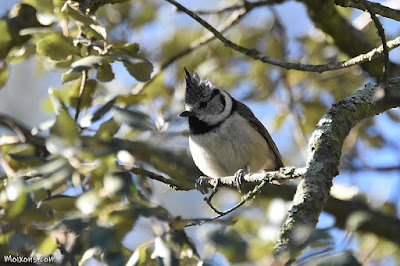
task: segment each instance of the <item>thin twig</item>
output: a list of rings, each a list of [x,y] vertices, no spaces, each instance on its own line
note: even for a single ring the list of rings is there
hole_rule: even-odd
[[[200,15],[215,14],[220,14],[222,13],[234,11],[243,8],[250,10],[257,7],[268,5],[278,4],[283,2],[286,0],[262,0],[253,2],[245,1],[241,1],[244,3],[240,4],[234,4],[230,6],[222,8],[223,9],[203,10],[194,10],[192,11]]]
[[[75,117],[75,121],[78,121],[78,119],[80,112],[80,107],[84,91],[87,79],[88,70],[83,70],[82,73],[80,89],[78,98],[77,103]]]
[[[179,184],[174,180],[155,173],[141,168],[137,168],[133,167],[134,168],[129,169],[129,171],[137,175],[142,175],[152,179],[155,180],[159,181],[178,191],[181,190],[188,191],[186,190],[191,189],[195,187],[189,188],[184,187]]]
[[[381,16],[389,18],[395,20],[400,21],[400,10],[396,10],[382,5],[378,3],[372,2],[369,3],[369,4],[374,13],[381,15]],[[365,6],[358,0],[335,0],[334,3],[343,7],[349,7],[356,8],[362,10],[366,10]]]
[[[365,0],[358,0],[367,10],[370,14],[371,18],[372,19],[374,23],[383,46],[383,68],[382,73],[381,84],[385,90],[388,84],[389,60],[389,50],[388,50],[386,38],[384,30],[379,20],[376,16],[374,9],[371,7],[371,3],[369,1]]]
[[[267,182],[268,181],[264,180],[261,183],[256,186],[253,190],[248,192],[242,199],[240,202],[233,207],[227,210],[222,212],[218,210],[218,215],[212,218],[208,219],[204,219],[197,221],[192,222],[186,225],[185,227],[187,227],[197,225],[197,226],[201,225],[205,223],[212,222],[220,218],[229,214],[234,211],[240,207],[252,198],[258,193],[260,192],[262,188]]]
[[[218,188],[215,188],[212,192],[210,196],[209,197],[205,197],[204,199],[211,209],[218,214],[222,214],[223,212],[220,211],[213,206],[211,202],[212,199],[218,191]]]
[[[134,95],[139,93],[150,84],[158,77],[160,73],[171,65],[177,60],[190,53],[202,46],[208,43],[216,38],[211,32],[207,32],[207,33],[198,39],[194,41],[185,49],[181,51],[175,55],[161,63],[160,67],[154,73],[152,77],[148,82],[144,83],[140,83],[133,88],[132,92]],[[232,13],[230,17],[218,28],[218,31],[224,32],[230,28],[234,25],[250,11],[243,8],[236,12]]]
[[[249,49],[239,45],[227,39],[218,31],[208,23],[196,14],[189,10],[185,7],[173,0],[165,0],[168,2],[176,6],[180,10],[184,12],[194,19],[211,32],[226,46],[245,55],[262,62],[281,67],[285,69],[289,69],[312,72],[317,72],[321,73],[327,71],[335,70],[348,67],[368,61],[376,57],[377,55],[382,53],[381,48],[376,48],[372,50],[366,54],[362,54],[347,61],[335,62],[322,65],[316,65],[296,63],[288,62],[266,56],[261,53],[255,49]],[[392,49],[400,46],[400,37],[398,37],[390,43],[389,41],[387,44],[388,48]]]

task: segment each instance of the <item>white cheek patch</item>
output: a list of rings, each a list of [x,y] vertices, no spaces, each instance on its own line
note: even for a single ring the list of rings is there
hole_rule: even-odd
[[[229,94],[223,90],[220,90],[222,97],[224,97],[225,102],[225,106],[223,111],[219,114],[215,115],[202,115],[202,116],[198,118],[203,121],[212,126],[220,123],[229,117],[229,114],[230,116],[233,105],[233,101]]]

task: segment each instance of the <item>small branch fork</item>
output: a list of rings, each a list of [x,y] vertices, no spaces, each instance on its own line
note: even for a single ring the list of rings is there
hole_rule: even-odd
[[[230,176],[210,179],[207,183],[200,186],[205,186],[206,188],[212,186],[213,190],[209,197],[205,197],[204,199],[211,209],[219,215],[209,219],[204,219],[189,223],[186,226],[200,225],[209,222],[214,221],[233,212],[251,199],[257,194],[261,191],[265,184],[270,183],[274,181],[281,181],[291,179],[295,179],[300,177],[306,172],[306,168],[284,167],[276,171],[262,173],[248,174],[243,177],[243,180],[248,183],[260,183],[255,186],[253,190],[249,191],[246,195],[242,197],[241,201],[231,208],[224,211],[220,211],[212,205],[211,200],[216,194],[218,190],[218,186],[221,185],[236,186],[235,176]]]
[[[391,9],[391,8],[382,5],[378,3],[370,2],[369,3],[369,9],[373,11],[373,12],[382,16],[385,17],[395,20],[400,21],[400,10]],[[362,10],[368,10],[362,2],[364,1],[356,0],[335,0],[334,3],[343,7],[349,7],[356,8]]]
[[[266,56],[254,49],[249,49],[232,42],[224,37],[221,33],[195,13],[173,0],[165,0],[175,6],[180,11],[184,12],[195,20],[208,30],[226,46],[245,55],[262,62],[281,67],[285,69],[289,69],[312,72],[317,72],[321,73],[327,71],[335,70],[345,68],[371,60],[383,52],[383,47],[376,48],[365,54],[361,54],[358,56],[346,61],[336,62],[320,65],[305,64],[288,62]],[[400,37],[399,37],[387,43],[388,50],[390,50],[400,46]]]
[[[384,62],[383,67],[383,71],[382,75],[381,84],[383,88],[386,88],[388,84],[389,60],[389,50],[388,48],[384,30],[382,26],[382,25],[377,17],[373,8],[372,7],[370,2],[366,0],[358,0],[365,8],[369,13],[377,29],[377,32],[381,40],[383,48],[383,60]]]

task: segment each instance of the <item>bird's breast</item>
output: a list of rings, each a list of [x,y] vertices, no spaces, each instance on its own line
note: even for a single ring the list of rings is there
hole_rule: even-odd
[[[212,177],[228,176],[232,175],[238,170],[244,167],[248,166],[251,172],[256,172],[261,170],[269,163],[270,153],[268,145],[264,138],[239,114],[234,113],[216,128],[211,131],[204,134],[191,135],[189,139],[190,150],[195,163],[200,170],[206,175]]]

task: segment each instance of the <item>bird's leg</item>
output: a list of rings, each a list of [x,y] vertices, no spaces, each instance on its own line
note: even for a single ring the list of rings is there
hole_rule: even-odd
[[[237,188],[237,189],[241,194],[242,178],[249,172],[249,168],[250,167],[246,166],[241,169],[238,170],[234,175],[234,183]]]

